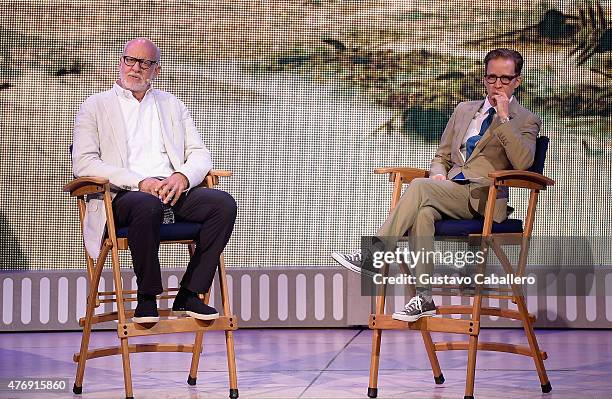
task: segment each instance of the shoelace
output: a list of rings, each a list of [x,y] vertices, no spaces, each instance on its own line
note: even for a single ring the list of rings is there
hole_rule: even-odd
[[[355,261],[360,262],[361,260],[361,252],[359,251],[355,251],[355,252],[348,254],[345,255],[346,258],[350,261]]]
[[[416,310],[422,311],[422,305],[423,299],[418,295],[414,297],[405,305],[405,311],[408,312],[412,311],[414,309],[418,309]]]

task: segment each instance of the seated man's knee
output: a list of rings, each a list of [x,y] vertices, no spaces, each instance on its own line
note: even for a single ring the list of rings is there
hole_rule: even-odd
[[[420,221],[435,222],[437,219],[436,215],[437,217],[438,212],[434,209],[430,207],[421,207],[417,215],[417,220]]]
[[[409,187],[413,187],[415,189],[421,189],[429,186],[433,184],[436,184],[437,181],[430,178],[415,178],[409,183]]]
[[[413,198],[419,195],[423,192],[423,188],[425,187],[430,179],[426,178],[415,178],[409,183],[407,188],[402,196],[402,199]]]
[[[150,194],[146,193],[139,193],[138,204],[133,211],[137,216],[149,218],[156,220],[163,220],[163,205],[162,201],[158,198]]]
[[[229,220],[235,220],[237,213],[237,204],[235,200],[232,195],[224,191],[219,190],[218,193],[218,203],[217,201],[218,210],[223,216]]]

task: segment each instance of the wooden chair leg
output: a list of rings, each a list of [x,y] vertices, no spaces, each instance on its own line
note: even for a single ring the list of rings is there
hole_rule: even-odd
[[[190,370],[187,382],[190,385],[196,385],[199,362],[202,350],[203,341],[204,333],[203,331],[196,332],[192,358]],[[207,305],[209,303],[210,293],[210,289],[202,298],[203,302]],[[190,248],[191,256],[193,254]]]
[[[552,388],[546,372],[543,360],[531,321],[530,321],[528,311],[522,289],[511,283],[513,294],[513,302],[517,305],[527,340],[529,344],[531,352],[540,381],[542,392],[545,393],[551,392]],[[493,248],[497,257],[504,268],[506,273],[512,273],[511,264],[505,253],[499,244],[493,241]],[[521,276],[524,272],[526,265],[527,254],[529,246],[529,237],[523,239],[521,246],[521,251],[518,269]]]
[[[121,350],[123,367],[124,377],[124,383],[126,395],[126,399],[133,399],[132,383],[131,372],[131,368],[129,356],[128,338],[121,338]]]
[[[225,336],[227,353],[228,369],[229,377],[230,393],[229,397],[232,399],[238,398],[237,375],[234,347],[233,331],[225,331]]]
[[[87,306],[85,320],[81,340],[80,350],[78,359],[77,370],[75,380],[73,387],[73,394],[81,394],[84,376],[85,366],[86,361],[90,335],[91,331],[91,320],[93,313],[94,309],[92,301],[88,301]]]
[[[474,399],[474,389],[477,353],[478,347],[478,334],[469,336],[466,381],[466,385],[464,399]],[[475,294],[473,298],[472,312],[471,319],[480,325],[481,312],[482,308],[482,286],[477,284],[475,290]],[[478,273],[484,274],[486,269],[486,259],[488,252],[489,240],[484,237],[481,245],[481,249],[485,255],[484,261],[477,266]]]
[[[196,385],[198,368],[202,349],[204,333],[203,331],[198,331],[195,335],[195,339],[194,343],[193,352],[190,370],[187,382],[190,386]]]
[[[469,335],[467,367],[466,384],[464,399],[474,399],[474,389],[477,353],[478,345],[478,335]],[[482,301],[482,296],[478,293],[474,298],[473,307],[472,320],[476,321],[480,324],[480,317]]]
[[[125,305],[123,299],[123,289],[121,275],[119,258],[117,246],[113,245],[111,252],[112,265],[115,288],[115,294],[117,306],[117,313],[119,326],[124,325],[127,321],[125,313]],[[122,358],[126,399],[133,399],[132,381],[131,374],[131,368],[129,354],[128,338],[126,337],[120,336],[120,347]]]
[[[377,385],[379,369],[382,332],[382,330],[377,328],[373,330],[372,339],[372,347],[370,369],[370,376],[367,394],[369,398],[376,398],[378,392]],[[376,302],[375,315],[383,315],[385,311],[386,289],[386,285],[380,285],[377,292]],[[389,267],[386,263],[381,270],[382,277],[386,277],[388,275]]]
[[[232,399],[238,398],[239,394],[237,384],[237,374],[235,356],[234,346],[233,331],[225,331],[225,336],[227,355],[228,369],[230,390],[229,397]],[[229,301],[229,294],[227,286],[227,278],[225,268],[223,255],[221,255],[219,261],[219,266],[218,270],[220,287],[220,293],[224,315],[231,317],[232,314]],[[237,321],[230,318],[230,324],[232,325]]]
[[[445,379],[441,370],[435,349],[435,344],[434,344],[429,331],[421,331],[421,332],[424,343],[431,366],[434,377],[435,384],[444,384]]]
[[[374,329],[372,336],[372,348],[370,368],[370,375],[368,388],[368,392],[367,394],[369,398],[377,398],[377,383],[378,377],[380,356],[382,329]]]
[[[543,359],[532,324],[529,318],[527,307],[523,296],[515,297],[520,315],[521,315],[523,325],[526,337],[529,344],[537,372],[540,380],[542,392],[547,393],[551,391],[552,387],[548,378]]]
[[[85,319],[82,336],[75,380],[73,387],[73,394],[82,394],[82,388],[90,336],[92,327],[92,319],[95,309],[98,304],[98,293],[99,283],[102,271],[110,246],[104,245],[96,263],[95,268],[91,267],[92,271],[88,276],[90,277],[89,282],[90,286],[87,301]]]
[[[84,376],[85,366],[89,344],[90,335],[92,326],[91,322],[95,307],[95,300],[91,299],[97,294],[97,289],[92,286],[90,290],[94,291],[89,297],[86,310],[85,321],[82,334],[75,381],[73,387],[73,394],[81,394]]]

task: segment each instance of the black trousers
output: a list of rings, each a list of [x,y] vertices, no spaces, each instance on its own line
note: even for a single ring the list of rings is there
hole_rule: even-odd
[[[236,202],[231,195],[221,190],[197,187],[191,190],[181,196],[173,208],[176,222],[185,221],[203,223],[196,242],[196,250],[189,263],[180,285],[196,293],[206,293],[212,284],[220,256],[232,233],[237,211]],[[121,191],[113,200],[113,210],[116,228],[128,226],[128,243],[137,280],[139,294],[157,295],[163,291],[160,266],[158,255],[160,240],[160,229],[163,218],[163,208],[160,199],[153,195],[137,191]]]

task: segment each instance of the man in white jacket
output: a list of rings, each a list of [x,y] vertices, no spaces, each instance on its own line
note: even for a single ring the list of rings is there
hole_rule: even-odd
[[[172,94],[152,88],[152,83],[161,70],[159,48],[148,39],[138,38],[127,42],[118,64],[119,78],[110,90],[92,95],[82,105],[75,119],[72,156],[74,176],[92,176],[108,178],[113,189],[113,210],[116,228],[128,227],[128,240],[138,287],[134,322],[155,322],[159,320],[155,296],[163,291],[158,253],[160,238],[160,228],[165,216],[173,216],[179,221],[202,223],[195,252],[188,265],[173,307],[174,311],[185,311],[190,316],[206,320],[218,318],[217,310],[200,302],[196,294],[207,292],[212,283],[219,258],[231,235],[236,217],[236,204],[232,196],[223,191],[197,187],[212,167],[211,158],[185,105]],[[106,217],[101,198],[89,198],[85,218],[84,237],[87,253],[94,258],[98,258],[106,224]]]

